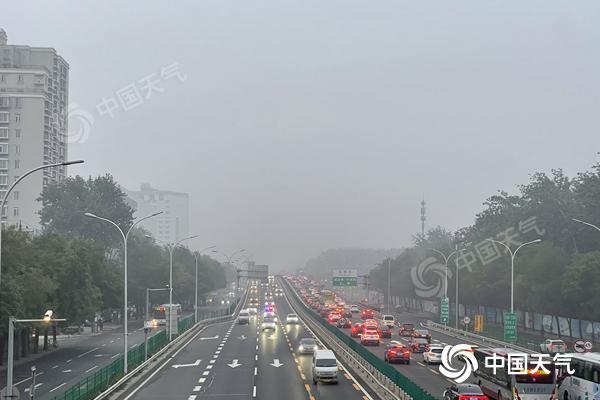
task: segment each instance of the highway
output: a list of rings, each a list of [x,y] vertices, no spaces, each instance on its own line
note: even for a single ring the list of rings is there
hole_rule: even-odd
[[[423,358],[421,354],[412,353],[410,365],[402,364],[390,364],[405,376],[418,385],[437,398],[442,398],[443,391],[454,382],[440,374],[437,364],[428,365],[423,362]],[[392,331],[392,338],[381,338],[381,342],[379,346],[366,346],[364,347],[383,360],[385,345],[393,340],[402,342],[408,345],[410,342],[410,338],[399,336],[397,326]],[[464,338],[457,338],[444,334],[433,331],[429,331],[432,335],[432,345],[446,346],[447,345],[454,345],[462,343],[470,343]],[[426,321],[426,319],[409,313],[395,314],[397,323],[413,323],[416,327],[420,327],[420,323]],[[352,323],[362,322],[360,319],[360,314],[353,314]],[[338,328],[343,332],[350,337],[350,329],[346,329]],[[360,338],[353,338],[356,342],[360,343]]]
[[[313,336],[302,324],[285,325],[285,316],[292,311],[285,297],[274,297],[279,323],[275,331],[260,332],[261,317],[252,317],[249,324],[240,325],[235,321],[211,325],[200,331],[147,378],[137,384],[127,398],[132,400],[153,399],[250,399],[254,398],[272,400],[284,398],[288,400],[323,399],[365,400],[372,399],[346,370],[341,370],[339,384],[323,384],[313,385],[310,369],[310,356],[298,356],[296,351],[300,338]],[[265,290],[259,288],[258,297],[264,305]]]

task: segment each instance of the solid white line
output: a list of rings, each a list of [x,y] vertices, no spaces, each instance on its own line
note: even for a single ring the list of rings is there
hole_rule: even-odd
[[[97,368],[98,366],[96,365],[92,367],[85,371],[85,373],[87,373]]]
[[[65,385],[66,385],[66,382],[65,382],[60,385],[50,390],[49,392],[52,392],[60,388]]]
[[[254,386],[253,389],[253,397],[256,397],[256,386]]]
[[[118,353],[114,355],[110,358],[113,359],[120,355],[120,353]]]
[[[206,326],[201,329],[187,342],[179,349],[168,359],[162,364],[147,378],[138,386],[132,390],[132,392],[123,400],[128,400],[138,391],[154,377],[157,373],[169,363],[170,363],[175,356],[182,350],[186,347],[202,333],[209,326]],[[215,325],[210,325],[213,326]]]
[[[98,347],[95,348],[79,355],[76,357],[80,358],[88,354],[97,350],[98,350]]]

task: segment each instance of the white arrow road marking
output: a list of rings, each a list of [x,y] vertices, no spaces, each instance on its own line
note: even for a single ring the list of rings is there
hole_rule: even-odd
[[[43,383],[39,383],[35,385],[36,390],[39,386],[43,385]],[[24,392],[29,392],[30,390],[29,386],[28,388],[25,389]]]
[[[233,359],[232,363],[228,364],[226,364],[232,368],[235,368],[241,365],[241,364],[238,363],[238,359]]]
[[[218,334],[213,337],[202,337],[198,339],[200,340],[214,340],[219,338]]]
[[[277,368],[281,367],[284,364],[280,363],[279,359],[274,359],[274,362],[269,365],[271,365]]]
[[[201,360],[197,359],[194,363],[190,364],[178,364],[172,365],[172,367],[178,369],[176,368],[187,367],[192,367],[197,366],[199,365]]]

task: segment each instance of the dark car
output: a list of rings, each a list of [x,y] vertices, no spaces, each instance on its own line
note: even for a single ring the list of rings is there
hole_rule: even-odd
[[[337,323],[337,327],[340,328],[351,328],[352,326],[352,321],[346,318],[340,318]]]
[[[428,343],[427,339],[421,338],[413,338],[410,345],[413,352],[416,353],[422,353],[428,350],[429,346],[429,341]]]
[[[374,311],[370,309],[364,309],[361,314],[361,318],[362,320],[373,319],[374,317]]]
[[[412,336],[415,338],[422,338],[427,339],[430,344],[431,342],[431,335],[427,329],[415,329],[413,332]]]
[[[320,311],[320,316],[323,317],[328,317],[331,311],[329,308],[325,307],[322,307]]]
[[[363,329],[363,324],[359,323],[355,323],[357,324],[354,324],[351,330],[351,337],[360,337],[361,333]]]
[[[399,334],[401,336],[412,336],[415,329],[414,324],[410,323],[402,323],[401,325],[400,323]]]
[[[344,317],[347,318],[351,319],[353,316],[353,315],[350,309],[346,309],[343,314]]]
[[[385,362],[390,363],[399,362],[407,364],[410,364],[411,353],[410,349],[406,346],[398,342],[394,342],[387,345],[384,354],[384,358]]]
[[[392,331],[390,327],[385,325],[382,325],[379,329],[379,335],[383,338],[391,338],[392,336]]]
[[[454,384],[445,390],[443,395],[444,400],[488,400],[488,396],[484,395],[480,387],[476,385],[472,384]]]

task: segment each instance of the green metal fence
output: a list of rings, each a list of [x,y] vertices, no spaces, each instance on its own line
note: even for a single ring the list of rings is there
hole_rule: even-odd
[[[123,377],[123,355],[114,360],[111,364],[105,366],[91,375],[83,379],[60,395],[55,396],[52,400],[90,400],[94,398],[111,386]],[[143,342],[128,351],[128,370],[131,371],[143,363],[145,358],[145,348]],[[154,355],[168,343],[167,331],[163,330],[148,339],[148,357]],[[194,315],[181,319],[178,324],[179,333],[181,334],[191,328],[195,324]],[[213,311],[199,314],[199,320],[218,317],[223,315],[223,312]]]
[[[300,301],[295,302],[316,321],[320,323],[325,328],[332,333],[347,346],[397,385],[415,400],[434,400],[437,399],[409,379],[392,366],[386,363],[359,343],[355,341],[336,327],[332,325],[313,310]],[[284,281],[289,288],[293,291],[288,282]]]

